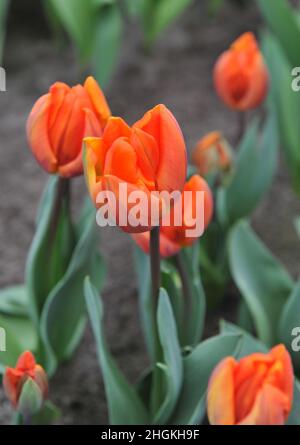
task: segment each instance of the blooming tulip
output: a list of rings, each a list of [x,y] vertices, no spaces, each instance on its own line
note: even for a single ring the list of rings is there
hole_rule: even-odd
[[[250,31],[242,35],[231,45],[230,49],[221,54],[216,63],[214,69],[214,80],[216,91],[225,104],[231,108],[236,110],[243,111],[255,108],[263,102],[268,92],[269,77],[267,68],[255,37]]]
[[[227,357],[218,364],[210,379],[208,390],[208,417],[211,424],[216,425],[283,425],[287,419],[291,410],[293,398],[293,387],[294,379],[290,355],[283,345],[277,345],[268,354],[255,353],[245,357],[238,362],[232,357]]]
[[[3,379],[3,385],[6,394],[15,409],[18,409],[18,405],[22,392],[23,388],[27,381],[31,379],[33,381],[40,392],[41,399],[45,400],[48,395],[48,383],[47,376],[44,370],[41,366],[36,364],[35,358],[31,352],[25,351],[19,358],[15,368],[7,367]]]
[[[114,199],[108,198],[110,208],[115,212],[113,217],[116,223],[126,232],[142,232],[148,230],[152,226],[149,219],[151,199],[158,199],[159,212],[164,206],[163,201],[153,193],[182,191],[186,176],[186,149],[181,130],[173,114],[163,105],[159,105],[146,113],[142,119],[130,127],[119,117],[110,117],[101,138],[85,138],[84,163],[84,169],[87,183],[92,200],[97,208],[101,208],[105,203],[97,198],[100,192],[108,192]],[[132,206],[128,197],[132,194],[142,192],[146,198],[146,206],[142,211],[146,216],[145,225],[133,224],[129,217]],[[123,185],[125,190],[124,194],[119,192]],[[125,222],[121,222],[125,217]]]
[[[198,237],[192,237],[187,235],[187,230],[192,228],[192,227],[184,223],[180,226],[174,226],[174,221],[179,212],[182,216],[182,221],[185,221],[185,214],[197,214],[197,210],[203,213],[204,221],[204,228],[206,228],[212,218],[213,210],[213,199],[211,191],[206,181],[197,175],[193,175],[185,185],[183,192],[183,198],[182,207],[180,202],[176,202],[171,212],[170,218],[168,214],[163,218],[160,230],[160,253],[161,257],[168,257],[174,255],[179,252],[181,248],[191,245],[198,240]],[[145,253],[149,253],[150,236],[150,232],[132,234],[133,238]],[[202,207],[203,202],[196,200],[196,192],[204,192],[204,207]],[[193,192],[189,195],[184,195],[185,191]],[[171,220],[171,225],[166,225],[165,222]],[[200,210],[195,208],[197,204],[201,206]]]
[[[82,139],[87,136],[101,136],[104,127],[111,113],[101,89],[92,77],[88,77],[83,86],[77,85],[72,88],[61,82],[57,82],[51,86],[49,92],[38,99],[30,113],[27,122],[27,136],[30,147],[39,164],[49,173],[57,173],[62,177],[67,178],[82,174],[83,170],[82,161]]]
[[[199,141],[194,149],[192,153],[192,158],[193,164],[198,168],[199,174],[204,176],[212,172],[220,170],[226,170],[230,168],[231,164],[231,154],[229,146],[226,140],[222,136],[219,132],[215,131],[208,134]]]

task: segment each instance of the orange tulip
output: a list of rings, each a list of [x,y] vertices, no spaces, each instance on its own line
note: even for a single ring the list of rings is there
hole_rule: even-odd
[[[32,353],[26,350],[19,358],[17,364],[15,368],[7,368],[3,377],[3,384],[5,392],[15,409],[18,407],[18,402],[24,385],[28,379],[32,379],[38,387],[41,393],[44,400],[48,397],[48,383],[47,376],[44,370],[41,366],[37,365],[34,357]]]
[[[294,382],[293,371],[290,355],[283,345],[277,345],[268,354],[255,353],[245,357],[238,362],[232,357],[228,357],[221,361],[214,370],[210,379],[208,390],[208,417],[211,424],[216,425],[283,425],[287,419],[292,408],[293,396],[293,386]]]
[[[149,205],[145,209],[150,216],[150,192],[165,192],[182,191],[186,176],[186,149],[181,130],[173,114],[163,105],[159,105],[146,113],[142,119],[130,127],[120,117],[110,117],[101,138],[85,138],[84,163],[85,176],[92,200],[97,208],[103,207],[103,202],[97,202],[97,197],[100,192],[111,192],[118,205],[113,219],[125,232],[140,232],[148,230],[152,226],[148,220],[145,225],[134,226],[128,218],[132,205],[127,197],[133,192],[144,192]],[[126,195],[120,195],[120,188],[124,184],[127,190]],[[120,224],[121,213],[125,214],[126,224]],[[158,206],[161,210],[164,205],[161,199]]]
[[[216,91],[225,104],[231,108],[236,110],[243,111],[258,107],[264,100],[268,92],[269,76],[267,68],[255,37],[250,31],[242,35],[231,45],[230,49],[221,54],[216,63],[214,69],[214,80]]]
[[[71,87],[61,82],[57,82],[50,87],[49,93],[44,95],[37,100],[30,113],[27,122],[27,136],[30,147],[39,164],[49,173],[57,173],[62,177],[67,178],[82,174],[83,170],[82,161],[82,139],[87,136],[101,136],[103,128],[111,114],[105,98],[97,83],[92,77],[88,77],[83,86],[79,85]]]
[[[208,134],[199,141],[194,149],[192,153],[192,162],[197,168],[200,174],[201,175],[205,176],[210,173],[220,170],[226,170],[230,168],[231,164],[231,154],[229,145],[227,142],[219,132],[215,131]]]
[[[185,224],[181,226],[174,226],[174,222],[177,214],[182,213],[182,221],[185,221],[185,214],[190,214],[197,215],[195,207],[198,204],[196,200],[196,191],[204,192],[204,208],[197,209],[204,212],[204,228],[206,228],[211,220],[213,212],[213,199],[211,191],[206,181],[196,174],[186,183],[183,191],[191,191],[192,193],[185,198],[183,194],[182,207],[179,202],[174,202],[176,203],[171,211],[171,215],[166,215],[163,219],[160,230],[160,253],[161,257],[167,257],[172,256],[179,252],[181,248],[191,245],[198,240],[198,237],[188,237],[186,231],[195,227],[195,223],[193,226]],[[149,253],[150,247],[150,232],[132,234],[133,238],[139,246],[145,253]],[[164,225],[164,221],[168,221],[171,220],[171,226]]]

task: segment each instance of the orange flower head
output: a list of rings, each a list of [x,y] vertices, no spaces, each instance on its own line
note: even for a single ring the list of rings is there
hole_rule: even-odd
[[[40,389],[44,401],[48,395],[48,383],[47,376],[44,370],[41,366],[36,364],[35,358],[31,352],[25,351],[19,358],[15,368],[6,368],[3,378],[3,384],[5,392],[13,407],[17,409],[20,396],[24,385],[28,379],[32,379]]]
[[[110,208],[116,207],[114,218],[115,222],[126,232],[143,232],[151,228],[150,219],[144,225],[135,225],[130,222],[128,216],[132,207],[129,197],[130,193],[143,192],[148,204],[145,214],[150,215],[151,192],[164,192],[182,191],[185,182],[187,165],[185,144],[181,130],[173,114],[163,105],[159,105],[146,113],[143,118],[131,127],[127,125],[125,121],[118,117],[110,117],[101,138],[85,138],[84,161],[84,168],[87,185],[93,202],[98,209],[105,204],[96,199],[100,192],[111,192],[116,203],[111,202]],[[158,197],[159,209],[163,209],[164,205],[163,201]],[[126,194],[121,194],[119,188],[126,185]],[[121,224],[121,214],[125,215],[125,223]]]
[[[72,88],[61,82],[54,83],[50,88],[49,92],[38,99],[34,105],[28,117],[26,130],[29,145],[38,163],[49,173],[56,173],[65,178],[76,176],[83,173],[82,158],[82,141],[85,136],[101,136],[103,128],[111,114],[104,95],[94,78],[88,77],[83,85],[77,85]]]
[[[294,378],[292,365],[290,356],[284,345],[277,345],[268,354],[255,353],[245,357],[238,362],[232,357],[227,357],[220,362],[213,372],[209,383],[207,400],[209,421],[213,425],[283,425],[287,419],[292,407]]]
[[[200,175],[205,176],[210,173],[222,170],[224,171],[229,169],[231,165],[232,160],[231,155],[231,151],[228,143],[223,137],[220,132],[216,131],[209,133],[198,142],[192,153],[192,163],[196,166],[198,170]]]
[[[187,231],[195,228],[195,221],[186,221],[187,218],[196,218],[199,213],[203,213],[204,222],[204,229],[208,226],[213,214],[213,199],[211,191],[205,180],[198,175],[194,175],[186,183],[183,192],[192,192],[188,195],[183,194],[182,205],[179,201],[175,202],[174,206],[171,210],[170,215],[166,214],[163,218],[160,230],[160,253],[161,257],[169,257],[174,255],[180,251],[183,247],[189,246],[198,240],[199,236],[189,236]],[[132,235],[133,239],[145,253],[149,253],[150,247],[150,231],[143,233],[137,233]],[[197,200],[196,192],[204,192],[204,202]],[[179,226],[175,225],[177,217],[182,215],[183,224]],[[202,207],[204,203],[204,208]]]
[[[250,32],[245,32],[231,45],[230,49],[221,54],[215,65],[213,74],[215,87],[218,94],[225,104],[229,107],[236,110],[244,111],[258,107],[264,100],[268,92],[269,78],[268,70],[258,46],[255,36]]]

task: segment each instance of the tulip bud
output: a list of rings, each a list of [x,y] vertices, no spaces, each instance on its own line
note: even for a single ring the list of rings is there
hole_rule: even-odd
[[[93,78],[89,77],[85,82],[84,86],[79,85],[71,87],[61,82],[57,82],[50,87],[49,93],[37,100],[30,113],[27,122],[27,137],[29,145],[38,163],[49,173],[57,173],[62,177],[67,178],[82,174],[83,170],[82,161],[82,142],[84,137],[91,136],[101,136],[104,127],[111,113],[101,89]]]
[[[269,76],[267,68],[255,37],[250,31],[242,35],[232,44],[230,48],[219,57],[215,65],[213,74],[215,87],[218,94],[225,104],[229,107],[236,110],[244,111],[258,107],[264,100],[268,92]]]
[[[210,173],[217,172],[221,170],[225,171],[230,168],[232,159],[230,147],[228,143],[219,132],[215,131],[208,134],[199,141],[194,149],[192,153],[192,161],[198,170],[200,175],[205,176]]]
[[[294,378],[292,365],[290,356],[284,345],[277,345],[268,354],[256,353],[249,355],[238,361],[231,357],[227,357],[219,363],[213,372],[209,382],[207,399],[209,420],[212,425],[283,425],[287,419],[292,407]]]
[[[203,213],[204,223],[204,229],[208,226],[213,214],[213,197],[210,188],[204,179],[197,175],[193,175],[186,183],[183,192],[182,204],[176,201],[170,213],[163,218],[160,230],[160,257],[169,257],[174,255],[180,251],[183,247],[189,246],[198,240],[199,236],[192,237],[187,234],[189,229],[190,230],[196,226],[188,226],[185,222],[185,216],[189,214],[197,217],[199,223],[199,212]],[[137,233],[132,235],[134,240],[145,253],[149,253],[150,247],[150,231],[143,233]],[[201,201],[197,201],[196,196],[196,192],[204,192],[204,207],[196,208],[202,205]],[[181,226],[175,226],[174,223],[177,220],[180,215],[183,222]],[[184,192],[193,192],[185,198]],[[170,221],[171,225],[164,224]]]
[[[109,119],[101,138],[86,138],[84,142],[84,167],[86,180],[92,200],[97,208],[102,208],[105,204],[96,199],[100,192],[105,192],[112,197],[109,202],[109,206],[113,214],[112,219],[126,232],[145,232],[152,227],[150,219],[151,211],[151,192],[165,192],[182,191],[185,182],[187,165],[185,144],[181,130],[173,114],[163,105],[159,105],[147,112],[142,119],[130,127],[120,118],[114,117]],[[145,197],[145,224],[134,224],[129,217],[132,207],[128,196],[142,192]],[[163,200],[158,197],[159,216],[164,205]],[[126,190],[124,194],[120,192],[124,185]]]
[[[35,358],[31,352],[25,351],[19,358],[15,368],[7,368],[3,377],[3,384],[6,395],[11,402],[14,408],[26,416],[35,414],[41,408],[43,401],[48,397],[48,383],[47,376],[44,370],[41,366],[36,364]]]

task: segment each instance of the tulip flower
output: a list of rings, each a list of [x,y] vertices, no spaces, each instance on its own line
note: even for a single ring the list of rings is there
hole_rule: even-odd
[[[294,379],[290,355],[283,345],[277,345],[268,354],[254,353],[238,361],[232,357],[228,357],[222,360],[213,372],[209,383],[207,401],[208,399],[208,417],[211,424],[216,425],[283,425],[287,419],[292,408]]]
[[[220,170],[228,170],[231,165],[231,151],[228,143],[219,132],[215,131],[208,134],[199,141],[194,149],[192,153],[192,161],[198,170],[200,175],[205,176],[212,172],[216,172]]]
[[[146,113],[142,119],[130,127],[120,117],[110,117],[101,138],[85,138],[84,143],[84,167],[87,184],[92,200],[97,208],[104,206],[104,201],[97,199],[100,192],[107,192],[110,209],[113,213],[112,219],[126,232],[144,232],[153,226],[150,219],[152,201],[158,200],[159,214],[163,214],[164,200],[159,198],[155,193],[165,192],[182,191],[186,176],[186,151],[185,144],[181,130],[173,114],[163,105],[159,105]],[[146,205],[142,209],[144,224],[137,224],[130,218],[133,205],[129,198],[136,193],[141,193],[145,200]],[[119,192],[124,188],[124,193]]]
[[[57,82],[52,85],[48,93],[39,98],[32,108],[27,121],[27,137],[29,145],[38,163],[49,173],[57,173],[62,177],[67,178],[82,174],[83,170],[82,161],[82,139],[87,136],[101,136],[104,127],[111,113],[104,96],[96,81],[92,77],[88,77],[83,85],[77,85],[72,88],[61,82]]]
[[[48,383],[47,376],[44,370],[40,365],[36,364],[35,358],[31,352],[25,351],[19,358],[15,368],[6,368],[3,378],[3,384],[6,395],[11,402],[14,408],[18,409],[21,396],[25,384],[30,380],[35,384],[37,390],[40,394],[42,400],[46,399],[48,395]]]
[[[186,214],[192,214],[195,216],[201,212],[204,218],[204,228],[206,228],[211,220],[213,212],[213,199],[211,191],[208,185],[204,179],[197,175],[193,175],[186,183],[183,192],[182,206],[180,202],[175,202],[175,204],[171,211],[171,216],[167,215],[163,218],[160,230],[160,257],[169,257],[174,255],[180,251],[183,247],[191,245],[198,240],[199,237],[192,237],[187,235],[187,230],[191,229],[196,225],[190,226],[184,223]],[[146,232],[144,233],[137,233],[132,235],[133,238],[139,246],[145,253],[149,254],[150,232]],[[196,192],[204,192],[204,207],[202,207],[203,202],[196,200]],[[183,224],[180,226],[175,226],[174,222],[179,213],[182,215]],[[184,191],[190,191],[191,193],[185,197]],[[164,224],[171,220],[171,225]],[[196,209],[197,205],[201,206],[200,208]]]
[[[218,94],[225,104],[229,107],[236,110],[244,111],[258,107],[264,100],[268,92],[269,76],[267,68],[255,37],[250,31],[242,35],[232,44],[230,48],[219,57],[215,65],[213,74],[215,87]]]

